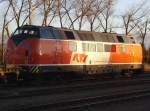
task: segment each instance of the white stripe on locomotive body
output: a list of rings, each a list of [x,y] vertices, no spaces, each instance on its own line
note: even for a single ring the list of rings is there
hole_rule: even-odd
[[[123,45],[121,46],[128,45],[136,45],[140,46],[140,44],[126,43],[117,43],[105,42],[93,41],[89,41],[73,40],[66,40],[56,39],[58,40],[54,39],[44,39],[42,38],[40,39],[53,41],[64,42],[68,42],[68,46],[70,42],[72,42],[76,44],[77,45],[77,49],[76,51],[72,51],[71,60],[70,59],[70,64],[67,65],[95,65],[108,64],[109,60],[111,52],[105,52],[104,47],[104,45]],[[83,43],[94,44],[96,45],[96,50],[92,52],[87,51],[83,51]],[[81,58],[82,57],[78,56],[74,58],[74,57],[76,54],[81,55],[79,54],[87,56],[86,60],[84,61],[77,61],[81,59]],[[97,49],[97,43],[98,43],[102,44],[102,48],[103,48],[101,52],[98,52]],[[137,63],[109,63],[110,64],[135,64]],[[142,63],[138,63],[137,64],[141,64]],[[64,65],[66,64],[61,64]],[[68,47],[69,49],[69,46]]]
[[[110,57],[110,53],[108,52],[73,52],[71,58],[70,64],[73,65],[77,64],[84,65],[93,65],[104,64],[108,64],[108,62]],[[82,57],[80,56],[76,56],[79,58],[75,59],[74,58],[76,57],[73,57],[77,54],[80,55],[80,54],[85,56],[86,57],[85,61],[81,61],[84,60],[84,56],[82,60]]]
[[[70,62],[71,65],[75,64],[86,65],[91,65],[91,64],[93,65],[104,64],[102,63],[106,64],[108,63],[110,56],[110,52],[104,52],[104,43],[101,42],[102,46],[102,52],[97,52],[97,45],[96,43],[101,43],[99,42],[83,41],[76,41],[77,47],[77,51],[73,52],[72,53],[71,59]],[[83,50],[83,43],[94,44],[96,47],[95,46],[95,51],[92,52],[86,51]]]
[[[17,66],[30,66],[28,67],[33,66],[70,66],[68,65],[72,66],[83,65],[87,65],[85,64],[70,64],[72,65],[68,64],[17,64]],[[142,65],[142,63],[108,63],[110,64],[106,63],[102,63],[98,64],[88,64],[92,66],[92,65],[97,66],[102,65],[100,66],[107,65]]]
[[[73,40],[66,40],[56,39],[58,40],[54,39],[48,39],[40,38],[40,40],[54,41],[63,42],[68,42],[68,49],[69,47],[69,43],[71,43],[71,42],[76,44],[77,45],[77,49],[76,51],[72,51],[71,60],[70,59],[70,64],[59,64],[61,65],[97,65],[108,64],[109,60],[111,52],[105,52],[104,47],[104,45],[108,44],[109,45],[123,45],[121,46],[128,45],[139,45],[140,47],[140,44],[124,43],[117,43],[105,42],[93,41],[89,41]],[[83,43],[94,44],[96,45],[96,50],[92,52],[87,51],[83,51]],[[97,49],[97,43],[98,43],[102,44],[102,48],[103,48],[101,52],[98,52]],[[143,64],[141,63],[109,63],[110,64]],[[85,60],[84,62],[83,59],[81,59],[80,55],[80,54],[88,57]],[[75,57],[73,57],[77,54],[79,54],[79,56]],[[49,64],[49,65],[53,65],[53,64]],[[55,64],[55,65],[59,65],[57,64]],[[45,65],[47,64],[42,64]],[[57,43],[56,45],[58,45]],[[80,58],[81,60],[80,62]]]
[[[105,52],[104,45],[123,45],[121,46],[128,45],[135,45],[133,44],[117,43],[100,42],[90,41],[77,41],[75,42],[77,45],[77,51],[73,52],[72,53],[71,59],[70,62],[71,65],[77,64],[82,65],[92,65],[105,64],[109,64],[107,63],[112,64],[110,63],[109,62],[111,52]],[[84,51],[83,48],[83,43],[94,44],[96,45],[96,50],[92,52],[88,51]],[[100,52],[97,51],[97,43],[103,44],[102,45],[102,51]],[[84,61],[82,61],[83,60],[80,55],[83,55],[84,56],[86,57],[87,56],[86,60]],[[76,54],[78,54],[79,56],[76,57],[76,59],[74,59]],[[140,44],[135,44],[138,45],[140,46]],[[118,64],[120,63],[115,63]],[[81,58],[81,61],[80,60]]]

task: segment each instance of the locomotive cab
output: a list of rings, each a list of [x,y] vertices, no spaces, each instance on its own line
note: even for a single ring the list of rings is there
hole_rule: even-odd
[[[34,28],[25,26],[24,27],[20,27],[16,29],[16,30],[12,35],[10,39],[8,41],[7,46],[6,59],[6,63],[9,64],[27,64],[32,62],[28,59],[33,59],[35,54],[37,53],[37,50],[36,50],[38,42],[39,35],[39,31],[38,28]],[[11,55],[13,56],[10,56]]]

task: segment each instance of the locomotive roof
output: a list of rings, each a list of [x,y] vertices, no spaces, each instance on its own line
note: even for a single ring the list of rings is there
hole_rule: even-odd
[[[65,38],[70,39],[70,38],[66,36],[74,36],[73,39],[78,40],[82,40],[86,41],[84,40],[91,41],[95,41],[110,42],[120,42],[131,43],[135,43],[134,39],[132,38],[134,37],[126,38],[125,37],[118,35],[120,34],[114,33],[110,33],[98,32],[84,31],[74,30],[66,28],[59,28],[51,26],[45,26],[29,25],[24,25],[18,28],[29,28],[38,29],[45,28],[49,27],[53,29],[59,30],[60,33],[61,31],[62,36],[65,36]],[[72,37],[71,38],[72,40]]]
[[[31,25],[24,25],[19,28],[40,28],[49,27],[61,30],[68,31],[76,31],[84,33],[100,33],[113,34],[118,34],[116,33],[112,32],[114,33],[110,32],[112,33],[108,32],[107,33],[105,32],[99,32],[89,31],[81,30],[83,31],[69,29],[64,27],[65,28],[61,28],[50,26],[45,26]]]

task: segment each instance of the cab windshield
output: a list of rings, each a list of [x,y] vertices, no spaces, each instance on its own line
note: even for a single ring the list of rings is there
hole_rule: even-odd
[[[14,32],[13,37],[17,37],[26,36],[26,38],[35,37],[39,36],[38,35],[38,30],[37,29],[23,28],[19,28]]]
[[[11,38],[16,45],[18,45],[20,43],[24,40],[32,38],[39,38],[39,34],[37,33],[39,33],[38,28],[34,28],[30,27],[32,28],[28,27],[19,27],[21,28],[17,28],[16,30],[13,34]]]

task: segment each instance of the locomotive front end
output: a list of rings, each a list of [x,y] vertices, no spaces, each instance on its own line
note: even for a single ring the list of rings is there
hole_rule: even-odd
[[[37,27],[25,26],[23,26],[16,29],[16,30],[9,39],[7,43],[7,47],[5,57],[5,63],[8,64],[12,64],[22,68],[23,69],[29,71],[31,66],[38,63],[38,54],[39,56],[38,48],[39,32]]]

